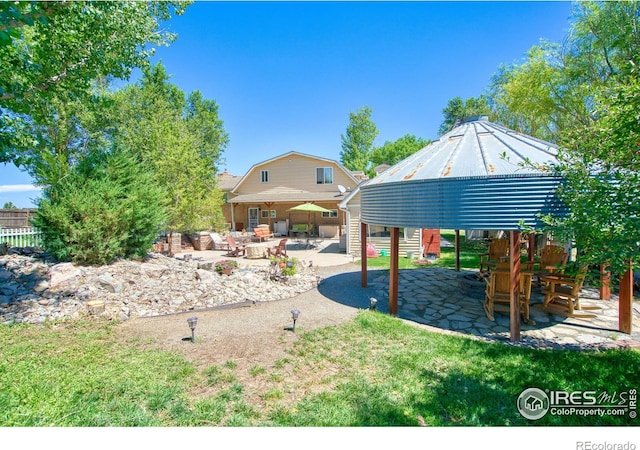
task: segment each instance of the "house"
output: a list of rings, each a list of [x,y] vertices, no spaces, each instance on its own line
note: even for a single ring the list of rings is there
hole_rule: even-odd
[[[359,185],[338,204],[339,209],[343,211],[346,216],[346,253],[360,257],[361,249],[360,210],[360,187],[367,182],[364,182]],[[417,257],[421,255],[424,241],[424,245],[429,246],[429,240],[420,228],[402,228],[400,231],[399,256],[407,256],[408,252],[413,252],[413,255]],[[367,244],[372,244],[379,253],[384,250],[388,253],[390,250],[390,228],[376,225],[368,225],[367,230]],[[439,257],[439,231],[438,234],[438,239],[433,251],[437,248],[437,254]],[[429,253],[429,249],[425,248],[425,257]]]
[[[225,193],[227,202],[222,209],[231,230],[251,230],[261,224],[267,224],[275,234],[286,235],[296,226],[304,227],[310,221],[315,234],[328,238],[337,237],[341,235],[346,224],[346,216],[337,206],[345,197],[361,180],[367,177],[363,174],[354,174],[336,161],[329,159],[296,152],[290,152],[253,165],[244,176],[238,177],[225,173],[220,175],[219,186]],[[287,210],[306,202],[311,202],[329,210],[331,212],[313,213]]]

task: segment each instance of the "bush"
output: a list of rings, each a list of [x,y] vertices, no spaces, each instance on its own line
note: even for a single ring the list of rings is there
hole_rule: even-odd
[[[151,173],[133,157],[121,151],[114,151],[113,153],[95,154],[82,161],[56,184],[45,189],[38,205],[38,211],[33,221],[34,225],[42,230],[44,247],[58,260],[71,261],[82,264],[107,264],[117,257],[130,258],[143,257],[151,249],[153,240],[166,220],[163,191],[154,183]]]

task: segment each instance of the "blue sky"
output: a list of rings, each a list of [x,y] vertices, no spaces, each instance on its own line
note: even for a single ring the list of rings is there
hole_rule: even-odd
[[[372,117],[379,131],[375,146],[410,133],[428,139],[435,139],[442,119],[442,110],[450,99],[457,96],[464,98],[481,95],[500,65],[522,61],[528,49],[544,39],[561,43],[569,28],[570,2],[426,2],[197,2],[189,7],[183,16],[174,18],[164,26],[179,37],[170,47],[159,47],[153,61],[162,61],[174,84],[186,92],[200,90],[206,98],[216,100],[230,143],[224,153],[225,163],[220,167],[241,176],[254,164],[289,151],[296,151],[339,160],[341,136],[346,129],[350,112],[368,104],[373,110]],[[14,185],[30,185],[31,179],[11,166],[0,165],[0,206],[10,200],[19,207],[28,207],[38,191],[24,191]]]

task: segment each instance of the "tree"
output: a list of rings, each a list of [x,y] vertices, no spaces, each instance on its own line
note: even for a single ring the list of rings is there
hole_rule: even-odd
[[[637,262],[640,255],[640,242],[637,237],[640,226],[640,204],[637,200],[640,196],[640,124],[637,117],[640,106],[640,78],[632,75],[608,88],[601,88],[594,96],[594,115],[598,117],[595,124],[567,130],[562,134],[562,149],[558,158],[560,162],[556,170],[566,181],[557,194],[571,207],[567,217],[547,217],[547,221],[558,232],[577,241],[583,262],[595,264],[609,263],[613,273],[621,274],[627,270],[630,261]]]
[[[490,101],[496,120],[508,127],[546,140],[557,141],[562,130],[588,126],[596,120],[591,114],[594,107],[593,93],[610,82],[616,76],[628,73],[630,69],[629,61],[637,61],[640,50],[640,31],[638,17],[639,1],[623,2],[576,2],[572,7],[572,22],[571,32],[563,44],[544,42],[529,49],[524,63],[502,66],[493,78],[489,91]]]
[[[430,141],[408,134],[407,134],[392,142],[387,141],[380,147],[374,148],[371,154],[371,162],[374,167],[383,164],[393,165],[397,163],[425,147],[430,143]]]
[[[476,99],[472,97],[464,100],[458,96],[450,100],[447,105],[442,111],[443,115],[443,121],[439,129],[439,134],[441,135],[446,133],[452,129],[458,122],[466,118],[474,116],[489,115],[491,112],[486,97],[482,95]]]
[[[17,209],[17,207],[10,201],[5,203],[4,202],[3,209]]]
[[[133,68],[145,66],[154,49],[146,44],[165,45],[176,39],[174,35],[160,29],[159,21],[168,20],[173,13],[182,14],[189,3],[185,2],[0,2],[0,162],[18,161],[19,165],[28,164],[20,157],[23,150],[39,143],[30,132],[34,124],[42,124],[54,108],[90,98],[92,85],[98,79],[108,77],[127,79]]]
[[[57,259],[84,264],[107,264],[117,257],[131,258],[145,256],[166,219],[162,205],[165,192],[155,183],[151,172],[138,160],[129,153],[118,149],[108,152],[102,151],[88,156],[71,168],[67,175],[57,183],[44,189],[42,198],[38,202],[38,209],[32,223],[43,232],[44,245]]]
[[[342,149],[340,153],[341,163],[348,169],[354,171],[362,171],[372,176],[370,169],[370,155],[373,147],[373,143],[379,132],[375,124],[371,119],[372,110],[369,106],[364,106],[355,113],[350,112],[349,117],[349,123],[347,127],[346,134],[341,135]]]
[[[640,123],[638,119],[640,108],[640,75],[638,69],[640,54],[640,1],[628,2],[581,2],[575,5],[571,31],[560,52],[530,52],[528,61],[507,78],[503,89],[510,101],[503,103],[506,112],[520,117],[527,108],[537,108],[536,102],[543,104],[537,111],[540,120],[548,130],[554,130],[559,145],[558,164],[552,169],[565,180],[557,193],[569,208],[567,215],[551,215],[544,218],[555,234],[576,241],[582,262],[596,264],[609,263],[613,273],[620,274],[627,270],[630,261],[638,261],[640,246],[637,235],[640,224],[640,206],[636,200],[640,195]],[[537,83],[535,73],[542,77],[542,83]]]
[[[106,111],[100,122],[111,125],[110,136],[117,144],[135,153],[153,171],[156,182],[167,191],[166,204],[169,210],[169,229],[177,231],[194,231],[221,227],[223,220],[221,206],[224,201],[222,192],[217,188],[217,168],[223,151],[229,141],[218,113],[216,101],[204,99],[200,92],[195,91],[187,97],[178,87],[168,82],[169,77],[161,63],[143,71],[143,77],[138,83],[126,87],[112,95],[113,107]]]

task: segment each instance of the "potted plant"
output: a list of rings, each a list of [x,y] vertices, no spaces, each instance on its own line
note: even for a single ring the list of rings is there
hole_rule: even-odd
[[[238,268],[237,262],[233,260],[222,260],[215,263],[215,271],[220,274],[231,275],[234,270]]]
[[[288,259],[284,258],[285,266],[282,270],[282,274],[285,276],[291,276],[296,274],[297,272],[297,264],[298,260],[296,258]]]

